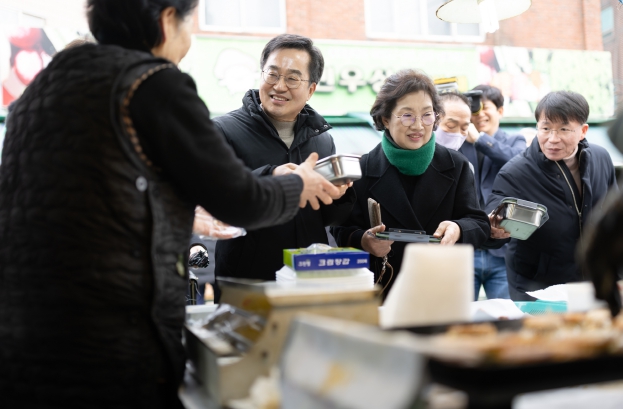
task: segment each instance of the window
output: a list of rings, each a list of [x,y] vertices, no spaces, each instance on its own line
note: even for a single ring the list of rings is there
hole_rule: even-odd
[[[437,19],[435,12],[443,4],[448,0],[365,0],[366,24],[366,30],[369,37],[404,39],[426,39],[438,41],[459,41],[480,42],[484,41],[484,34],[481,30],[479,24],[460,24],[450,23]]]
[[[285,0],[200,0],[199,17],[201,29],[207,31],[253,32],[259,32],[278,33],[285,32],[286,26]]]
[[[601,10],[601,29],[602,35],[606,35],[612,33],[614,28],[614,18],[613,7],[609,6]]]

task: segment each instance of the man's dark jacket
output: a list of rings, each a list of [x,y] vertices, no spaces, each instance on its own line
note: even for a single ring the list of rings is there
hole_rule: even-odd
[[[276,167],[288,163],[301,164],[312,152],[317,152],[320,159],[335,153],[335,146],[331,136],[327,131],[332,128],[319,114],[307,104],[300,113],[294,129],[295,136],[290,148],[281,140],[277,131],[260,105],[259,90],[249,90],[242,99],[243,107],[214,119],[215,126],[219,128],[238,156],[256,175],[270,175]],[[245,236],[231,240],[218,241],[216,248],[215,275],[223,277],[252,278],[266,280],[275,280],[275,272],[283,266],[283,248],[303,248],[315,243],[328,243],[325,226],[337,224],[347,218],[355,200],[353,189],[348,189],[345,195],[328,206],[321,204],[320,210],[314,211],[309,204],[300,210],[294,219],[282,225],[251,231]]]
[[[401,181],[401,175],[397,168],[390,164],[380,144],[360,160],[363,177],[354,183],[357,200],[350,217],[339,227],[333,227],[332,231],[338,245],[360,248],[363,234],[370,226],[367,199],[371,198],[377,201],[380,205],[383,224],[388,228],[423,230],[431,236],[442,221],[448,220],[457,223],[461,230],[461,236],[457,243],[466,243],[478,248],[486,241],[490,233],[490,227],[487,215],[480,209],[474,189],[473,174],[465,157],[461,154],[437,144],[433,158],[429,166],[423,174],[412,178],[415,182],[413,197],[408,197]],[[387,259],[394,269],[394,278],[400,271],[405,247],[408,243],[395,241]],[[378,280],[381,270],[381,258],[370,256],[371,268]],[[387,273],[380,282],[384,287],[390,278]],[[389,291],[392,281],[385,292]]]
[[[494,183],[492,193],[487,203],[486,211],[490,212],[506,197],[512,197],[538,203],[547,207],[549,219],[526,240],[511,239],[506,254],[507,275],[519,282],[538,283],[538,287],[543,288],[553,285],[589,279],[580,271],[575,258],[576,245],[581,236],[582,228],[593,209],[600,205],[600,201],[611,187],[616,187],[615,171],[609,154],[604,148],[596,145],[590,145],[586,139],[580,141],[578,154],[583,194],[581,195],[568,168],[563,161],[554,162],[546,158],[539,146],[538,138],[534,138],[527,150],[510,161],[501,169]],[[520,292],[525,292],[526,288],[515,288]]]

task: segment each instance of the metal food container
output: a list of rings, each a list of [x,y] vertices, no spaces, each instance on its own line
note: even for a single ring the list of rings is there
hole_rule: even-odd
[[[362,175],[359,160],[361,156],[355,155],[336,154],[324,158],[318,161],[314,169],[315,170],[335,185],[340,185],[349,183],[356,180],[360,179]]]
[[[510,233],[511,237],[522,240],[526,240],[540,227],[549,219],[547,208],[543,205],[515,198],[508,197],[503,199],[495,210],[494,215],[501,219],[498,226],[503,228]]]

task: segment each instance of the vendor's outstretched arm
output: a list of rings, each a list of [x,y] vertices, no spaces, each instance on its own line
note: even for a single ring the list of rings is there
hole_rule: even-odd
[[[322,191],[322,184],[311,175],[299,175],[295,174],[277,177],[257,178],[244,166],[211,121],[209,111],[197,94],[195,85],[191,77],[175,69],[165,69],[148,78],[137,90],[130,104],[130,114],[145,153],[179,191],[185,197],[192,203],[201,205],[216,218],[228,224],[249,228],[257,228],[282,223],[292,218],[297,213],[302,191],[307,190],[306,200],[310,200],[311,189],[319,194],[321,202],[327,193]]]

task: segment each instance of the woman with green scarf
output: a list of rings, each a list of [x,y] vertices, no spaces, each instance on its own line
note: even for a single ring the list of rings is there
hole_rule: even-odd
[[[384,231],[386,227],[422,231],[441,239],[440,245],[452,245],[456,243],[468,243],[478,248],[486,241],[490,233],[489,219],[479,206],[474,185],[473,174],[469,167],[469,161],[460,153],[436,144],[433,130],[443,112],[435,87],[431,79],[423,73],[412,70],[402,70],[386,79],[370,111],[377,129],[384,132],[381,143],[361,159],[362,178],[354,183],[357,201],[348,220],[341,226],[332,228],[332,232],[339,246],[363,249],[371,254],[371,267],[379,284],[383,287],[386,295],[400,269],[406,243],[377,239],[375,233]],[[372,227],[368,211],[368,197],[380,204],[382,225]]]

